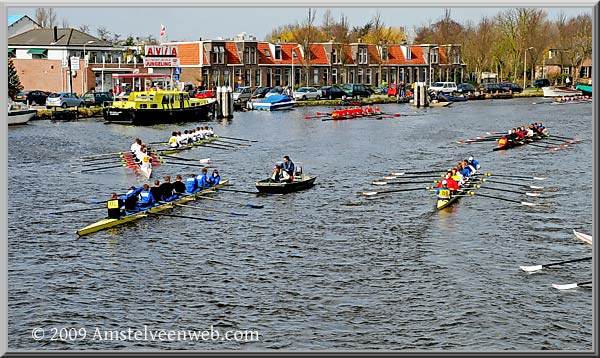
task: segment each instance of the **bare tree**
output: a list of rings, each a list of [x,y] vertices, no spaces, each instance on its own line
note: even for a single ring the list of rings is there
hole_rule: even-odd
[[[69,28],[69,23],[67,18],[63,18],[62,21],[62,27],[65,28]]]
[[[80,25],[78,29],[82,32],[83,32],[87,34],[91,33],[90,32],[90,30],[89,26],[84,24],[85,25]]]
[[[105,26],[101,26],[97,28],[97,33],[99,38],[104,41],[110,42],[111,40],[111,33]]]
[[[54,27],[57,23],[56,16],[57,16],[53,8],[37,8],[35,12],[35,21],[43,28],[50,28]]]

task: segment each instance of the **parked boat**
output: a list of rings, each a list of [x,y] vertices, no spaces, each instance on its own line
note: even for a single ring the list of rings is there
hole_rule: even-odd
[[[189,92],[172,89],[153,89],[142,91],[132,91],[123,101],[113,101],[112,105],[103,109],[103,116],[106,121],[112,123],[142,125],[149,125],[161,123],[176,123],[194,121],[199,121],[208,117],[216,102],[214,98],[190,98]],[[170,78],[162,74],[113,74],[113,78],[122,79],[126,78],[135,80],[136,79],[164,80],[164,88],[171,88],[167,82]]]
[[[544,134],[542,135],[536,135],[532,138],[534,139],[526,138],[525,140],[519,141],[509,141],[506,145],[493,148],[493,151],[505,150],[535,142],[541,140],[550,136],[549,134]]]
[[[37,114],[37,110],[33,109],[28,105],[24,103],[19,102],[15,102],[9,99],[8,104],[8,112],[7,121],[8,125],[15,125],[26,124],[31,118]]]
[[[171,209],[177,204],[183,204],[187,202],[192,201],[203,195],[214,192],[214,188],[220,188],[228,185],[229,180],[224,180],[214,187],[203,190],[193,194],[187,195],[179,199],[138,212],[127,215],[119,219],[103,219],[96,222],[76,231],[77,235],[81,236],[89,234],[113,227],[117,226],[156,214],[166,210]]]
[[[592,236],[590,235],[584,234],[573,230],[574,233],[576,237],[585,242],[591,245],[593,244],[592,241]]]
[[[313,186],[317,177],[305,175],[301,163],[296,163],[296,174],[295,174],[292,182],[271,182],[271,179],[267,179],[256,182],[256,187],[260,193],[283,194],[304,190]]]
[[[272,95],[261,100],[257,102],[251,102],[252,109],[259,110],[270,111],[290,109],[295,105],[295,101],[287,95]]]
[[[584,96],[588,96],[591,97],[592,95],[592,85],[586,85],[578,84],[576,87],[576,89],[581,91]]]
[[[449,94],[445,94],[440,92],[437,96],[437,99],[441,102],[460,102],[467,101],[467,97],[463,96],[456,96]]]
[[[582,95],[582,91],[568,87],[560,86],[550,86],[548,87],[542,87],[543,93],[544,93],[544,97],[552,97],[573,96]]]
[[[430,102],[427,106],[423,105],[420,106],[420,108],[433,107],[445,107],[451,105],[452,102]],[[415,100],[411,101],[410,105],[415,107],[417,106],[415,102],[414,104],[414,101]]]

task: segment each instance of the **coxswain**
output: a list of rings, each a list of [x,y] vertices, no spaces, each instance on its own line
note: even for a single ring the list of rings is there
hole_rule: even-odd
[[[173,189],[175,192],[175,194],[184,194],[186,191],[186,185],[182,180],[182,179],[181,175],[176,175],[176,177],[175,182],[171,185],[173,185]]]
[[[174,187],[172,183],[171,182],[170,176],[165,176],[162,184],[160,184],[160,189],[161,195],[159,200],[164,201],[171,201],[173,200],[178,196],[174,194]],[[185,188],[184,186],[184,190],[185,192]]]
[[[292,182],[295,171],[295,166],[294,164],[287,155],[283,157],[283,161],[280,165],[281,169],[287,172],[287,173],[290,178],[290,182]]]
[[[546,127],[544,126],[543,125],[541,121],[539,122],[538,123],[538,134],[545,134],[546,132]]]
[[[124,216],[124,211],[121,209],[125,206],[125,201],[121,199],[118,198],[116,193],[112,192],[114,193],[111,193],[111,197],[107,202],[107,204],[108,218],[113,219],[118,219]]]
[[[177,137],[177,132],[173,131],[171,136],[168,142],[170,148],[176,148],[180,147],[180,144]]]
[[[498,147],[506,147],[504,146],[508,145],[508,140],[506,136],[504,135],[502,135],[498,140]]]
[[[203,167],[201,170],[201,174],[197,177],[197,186],[201,189],[207,188],[211,186],[210,185],[208,182],[207,168]]]
[[[163,200],[163,193],[161,188],[160,187],[160,183],[158,179],[154,180],[154,185],[150,190],[153,196],[156,201],[160,201]]]
[[[138,201],[138,205],[137,205],[140,211],[145,210],[155,205],[155,200],[151,192],[150,193],[150,188],[148,184],[144,184],[140,193],[139,192]]]
[[[451,199],[451,191],[448,187],[447,182],[447,180],[442,180],[441,185],[436,191],[437,197],[438,200],[442,200],[446,201]]]
[[[214,169],[211,175],[211,176],[208,177],[207,181],[211,187],[219,184],[220,182],[220,177],[219,173],[217,169]]]
[[[479,170],[481,168],[480,163],[471,156],[468,159],[468,164],[476,170]]]
[[[334,120],[335,119],[339,117],[339,111],[335,108],[334,108],[331,114],[331,116]]]
[[[194,193],[198,191],[198,187],[196,177],[194,174],[190,174],[190,175],[186,181],[185,185],[187,194],[188,193]]]

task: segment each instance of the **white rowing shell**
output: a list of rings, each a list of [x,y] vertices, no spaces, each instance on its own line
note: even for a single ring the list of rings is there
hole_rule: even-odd
[[[573,230],[574,233],[576,237],[589,244],[592,245],[592,236],[590,235],[584,234]]]

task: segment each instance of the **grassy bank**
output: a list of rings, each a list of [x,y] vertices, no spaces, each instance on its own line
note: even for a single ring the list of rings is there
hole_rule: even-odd
[[[81,107],[83,108],[71,109],[64,109],[60,108],[54,109],[42,109],[38,110],[36,115],[32,118],[35,120],[48,120],[53,118],[58,119],[66,119],[89,118],[102,116],[102,107],[93,107],[87,108]]]

